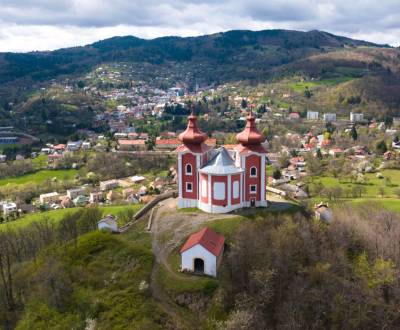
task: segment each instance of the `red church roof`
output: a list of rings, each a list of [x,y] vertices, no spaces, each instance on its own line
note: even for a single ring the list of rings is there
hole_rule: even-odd
[[[188,125],[185,131],[179,135],[179,140],[185,144],[200,144],[207,140],[207,135],[200,130],[197,125],[197,118],[194,114],[193,111],[192,113],[188,118]]]
[[[224,236],[217,233],[211,229],[206,227],[201,230],[191,235],[181,249],[179,253],[182,253],[198,244],[199,244],[215,256],[218,257],[222,252],[225,240]]]
[[[252,145],[260,145],[265,139],[261,133],[257,130],[255,123],[255,118],[251,110],[247,118],[247,123],[245,128],[241,133],[237,134],[236,138],[237,138],[238,142],[245,146]]]

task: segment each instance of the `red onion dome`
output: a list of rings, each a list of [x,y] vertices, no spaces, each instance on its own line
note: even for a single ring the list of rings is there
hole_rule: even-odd
[[[197,118],[194,114],[193,111],[190,116],[188,118],[188,125],[185,131],[180,134],[179,136],[179,140],[185,144],[200,144],[207,140],[207,135],[200,130],[197,125]]]
[[[265,141],[265,139],[263,135],[257,130],[255,123],[255,118],[252,112],[251,110],[247,118],[247,123],[243,131],[236,136],[238,142],[245,146],[250,145],[255,145],[260,144]]]

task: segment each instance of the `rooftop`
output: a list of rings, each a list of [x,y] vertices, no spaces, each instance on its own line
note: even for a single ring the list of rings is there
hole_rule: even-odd
[[[181,249],[179,253],[182,253],[198,244],[199,244],[215,256],[219,256],[222,252],[225,240],[224,236],[217,233],[211,229],[206,227],[201,230],[191,235]]]
[[[216,155],[202,168],[200,170],[201,173],[214,174],[230,174],[239,173],[243,171],[243,169],[236,167],[233,160],[226,149],[222,147],[218,149],[218,150]]]

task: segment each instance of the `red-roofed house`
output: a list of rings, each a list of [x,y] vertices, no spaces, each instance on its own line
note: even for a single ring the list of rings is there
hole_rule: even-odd
[[[290,120],[296,120],[300,119],[300,117],[299,113],[295,112],[291,112],[293,113],[290,113],[288,117],[289,117]]]
[[[119,141],[118,139],[119,150],[123,151],[136,150],[146,150],[146,147],[145,140],[135,139],[137,140],[120,139]]]
[[[183,246],[180,251],[181,257],[181,271],[188,271],[196,273],[203,274],[215,277],[217,276],[217,269],[222,258],[224,248],[225,238],[211,229],[207,227],[191,235]]]
[[[181,145],[181,142],[177,139],[156,139],[156,149],[161,150],[174,150]]]

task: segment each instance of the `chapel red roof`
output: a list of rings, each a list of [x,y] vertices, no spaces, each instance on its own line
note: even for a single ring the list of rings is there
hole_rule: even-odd
[[[179,135],[179,140],[185,144],[200,144],[207,140],[207,135],[200,130],[197,125],[197,118],[194,114],[194,112],[192,112],[190,116],[188,118],[188,125],[185,131]]]
[[[236,136],[238,142],[245,146],[254,145],[258,145],[262,143],[265,139],[261,133],[257,130],[255,123],[255,118],[251,110],[247,118],[247,123],[243,131]]]
[[[181,249],[179,253],[182,253],[198,244],[199,244],[211,253],[217,257],[221,254],[224,244],[225,240],[224,236],[217,233],[211,229],[206,227],[201,230],[191,235]]]

